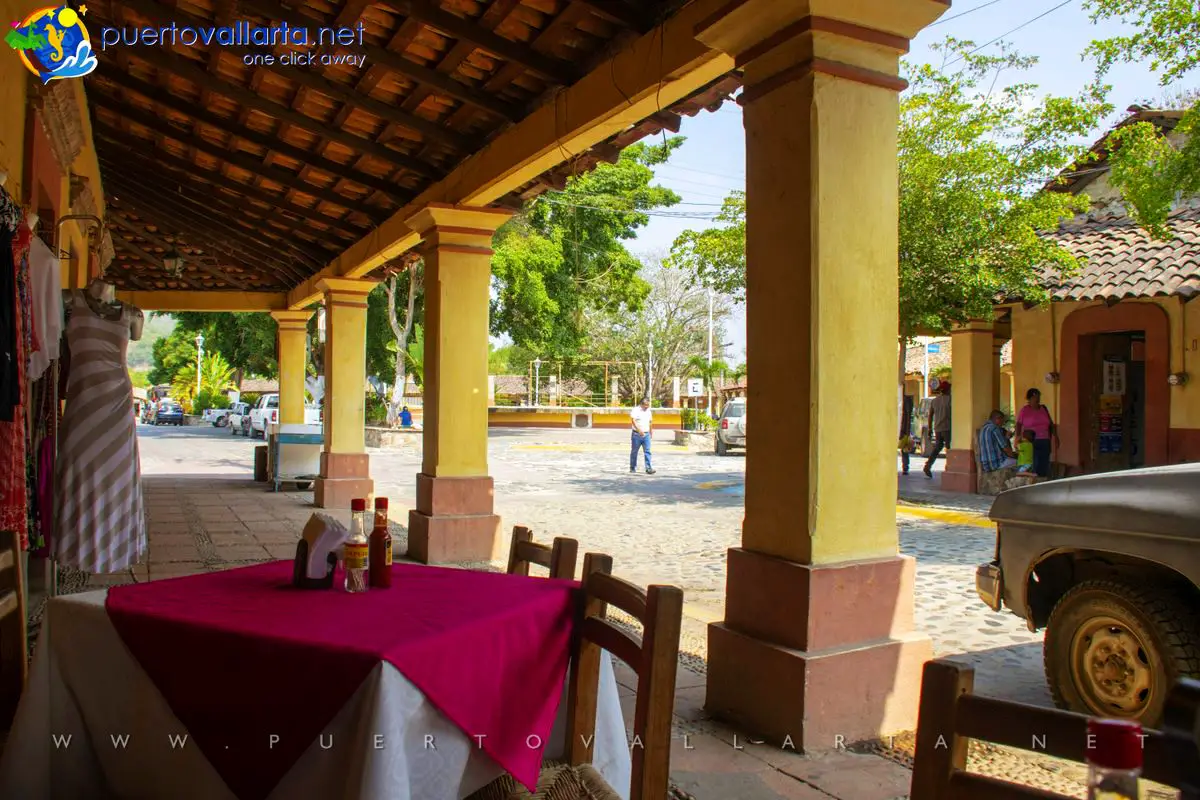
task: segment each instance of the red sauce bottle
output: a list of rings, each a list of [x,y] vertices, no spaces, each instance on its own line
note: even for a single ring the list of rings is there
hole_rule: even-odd
[[[369,537],[369,583],[370,587],[386,588],[391,586],[393,551],[392,539],[388,527],[388,498],[375,498],[375,509],[374,526]]]

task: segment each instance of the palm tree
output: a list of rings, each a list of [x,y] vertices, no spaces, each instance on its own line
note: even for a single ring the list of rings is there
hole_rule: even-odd
[[[235,372],[220,353],[208,353],[202,361],[200,371],[200,392],[205,393],[210,397],[215,397],[225,390],[236,388],[234,380]],[[171,396],[193,413],[197,410],[194,405],[198,395],[196,383],[197,374],[195,367],[190,365],[180,368],[171,384]]]
[[[717,359],[711,361],[699,356],[694,356],[688,360],[685,368],[691,373],[699,376],[703,381],[708,397],[708,408],[710,416],[712,411],[712,395],[716,386],[716,380],[724,373],[729,371],[729,367],[724,361]]]

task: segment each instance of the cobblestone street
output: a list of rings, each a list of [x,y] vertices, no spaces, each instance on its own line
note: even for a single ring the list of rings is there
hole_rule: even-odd
[[[740,543],[745,465],[742,454],[721,458],[673,446],[668,432],[659,433],[654,444],[655,475],[629,473],[627,436],[624,431],[491,430],[490,467],[496,483],[496,505],[507,529],[516,524],[530,525],[540,539],[562,534],[580,540],[582,551],[597,550],[612,554],[618,573],[639,584],[670,583],[683,587],[687,600],[684,646],[699,667],[706,651],[706,623],[722,617],[726,549]],[[918,559],[917,621],[933,639],[936,655],[960,655],[977,667],[977,691],[1009,699],[1046,705],[1050,703],[1041,668],[1041,633],[1031,635],[1016,617],[991,612],[974,595],[975,565],[990,559],[994,548],[994,528],[978,517],[905,508],[898,515],[902,552]],[[156,429],[140,428],[144,475],[250,476],[254,442],[212,428]],[[414,502],[415,478],[421,460],[418,446],[370,451],[378,494],[390,496],[393,521],[404,524]],[[921,482],[913,489],[929,486],[919,474],[901,480]]]

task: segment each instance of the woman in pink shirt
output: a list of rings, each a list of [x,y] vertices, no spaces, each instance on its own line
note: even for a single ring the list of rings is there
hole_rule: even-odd
[[[1030,388],[1026,394],[1027,402],[1018,412],[1015,434],[1019,440],[1026,429],[1034,432],[1034,471],[1038,476],[1046,478],[1050,476],[1052,445],[1055,450],[1060,446],[1055,425],[1047,408],[1040,403],[1041,394],[1037,388]]]

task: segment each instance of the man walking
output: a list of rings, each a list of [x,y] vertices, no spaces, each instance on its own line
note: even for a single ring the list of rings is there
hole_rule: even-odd
[[[937,395],[931,401],[929,411],[929,426],[933,433],[934,441],[931,453],[923,469],[924,475],[928,478],[933,478],[931,468],[944,448],[949,449],[951,426],[951,401],[948,384],[942,382],[937,389]]]
[[[650,409],[650,398],[644,398],[640,405],[632,409],[630,417],[632,425],[631,438],[630,473],[637,473],[637,459],[639,447],[644,451],[645,468],[646,474],[655,474],[651,461],[651,435],[652,415]]]

